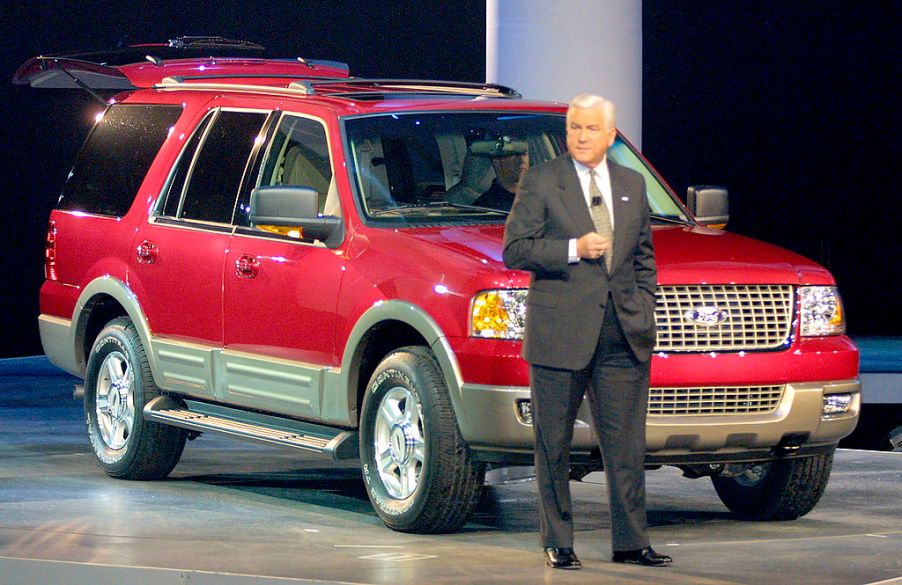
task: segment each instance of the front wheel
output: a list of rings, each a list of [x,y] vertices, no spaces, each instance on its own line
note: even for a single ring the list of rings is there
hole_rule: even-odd
[[[454,532],[463,525],[478,503],[484,479],[484,466],[475,462],[459,431],[442,374],[433,354],[426,348],[413,346],[396,350],[384,358],[372,375],[364,398],[360,427],[360,454],[366,488],[371,502],[385,524],[395,530],[418,533]]]
[[[146,354],[136,329],[128,318],[122,317],[110,321],[96,338],[88,360],[85,382],[84,407],[90,441],[99,464],[109,476],[126,479],[160,479],[166,477],[176,465],[182,453],[187,436],[186,431],[175,427],[144,421],[142,414],[144,404],[161,393],[153,381]]]
[[[744,465],[728,465],[724,472],[730,475],[713,476],[712,481],[720,498],[729,509],[740,517],[755,520],[793,520],[805,515],[813,509],[825,491],[832,466],[835,449],[827,453],[815,456]]]

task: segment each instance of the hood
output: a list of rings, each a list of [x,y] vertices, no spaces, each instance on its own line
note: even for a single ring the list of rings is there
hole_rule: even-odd
[[[834,280],[828,271],[809,259],[776,246],[750,238],[723,231],[702,227],[667,226],[655,229],[654,240],[659,284],[834,284]]]
[[[802,256],[757,240],[723,231],[703,227],[657,226],[653,229],[659,284],[810,284],[833,285],[835,281],[826,269]],[[419,245],[428,244],[437,256],[435,260],[448,262],[450,253],[461,263],[473,262],[473,270],[493,269],[510,273],[512,286],[525,286],[529,279],[518,277],[526,274],[519,271],[506,271],[502,259],[504,225],[488,225],[401,229],[398,234],[418,241]]]

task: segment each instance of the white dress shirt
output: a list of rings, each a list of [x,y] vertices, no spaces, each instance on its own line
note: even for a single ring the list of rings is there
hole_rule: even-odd
[[[596,183],[601,192],[605,202],[610,218],[612,230],[614,229],[613,198],[609,172],[605,157],[595,169],[596,173]],[[574,160],[573,163],[578,176],[587,207],[591,209],[590,180],[591,182],[590,168]],[[576,247],[576,239],[569,239],[568,252],[568,263],[579,263]]]

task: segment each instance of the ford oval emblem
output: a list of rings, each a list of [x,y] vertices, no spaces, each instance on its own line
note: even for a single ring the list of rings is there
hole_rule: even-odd
[[[711,327],[718,325],[724,322],[729,316],[728,312],[715,306],[701,306],[686,311],[684,314],[686,320],[698,326]]]

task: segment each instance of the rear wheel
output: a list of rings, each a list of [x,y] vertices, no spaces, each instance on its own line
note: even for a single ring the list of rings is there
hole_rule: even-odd
[[[153,381],[146,354],[135,327],[128,318],[122,317],[110,321],[96,338],[89,357],[85,381],[84,406],[90,441],[99,464],[109,476],[126,479],[159,479],[167,476],[179,461],[188,433],[180,428],[144,421],[142,414],[144,404],[161,393]]]
[[[724,474],[712,477],[712,482],[723,503],[733,512],[741,517],[756,520],[792,520],[805,515],[813,509],[825,491],[832,466],[834,449],[828,453],[810,457],[782,460],[765,463],[726,466]]]
[[[407,347],[391,352],[377,367],[370,380],[364,400],[360,428],[360,453],[367,493],[375,509],[386,525],[393,529],[406,532],[430,533],[453,532],[463,525],[478,503],[484,479],[484,466],[473,461],[471,454],[460,433],[441,372],[432,353],[424,347]]]

